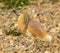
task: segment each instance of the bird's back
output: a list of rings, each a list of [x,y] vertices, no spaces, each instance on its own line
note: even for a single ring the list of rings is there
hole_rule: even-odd
[[[28,29],[34,36],[43,37],[47,34],[46,33],[43,29],[41,25],[41,24],[36,21],[35,21],[32,19],[31,19],[28,26]]]

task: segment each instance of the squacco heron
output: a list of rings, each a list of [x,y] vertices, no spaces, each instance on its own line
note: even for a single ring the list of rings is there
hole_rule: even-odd
[[[28,33],[28,30],[33,36],[41,38],[45,40],[50,41],[52,40],[52,36],[48,35],[47,32],[45,32],[43,28],[42,28],[40,23],[36,21],[31,18],[25,17],[25,15],[21,13],[18,19],[18,25],[21,31],[23,32],[25,29]]]

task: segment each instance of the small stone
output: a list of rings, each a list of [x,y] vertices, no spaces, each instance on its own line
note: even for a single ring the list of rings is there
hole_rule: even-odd
[[[60,27],[60,23],[58,23],[59,28]]]
[[[54,32],[55,34],[56,31],[53,27],[50,31],[50,32]]]
[[[57,37],[60,38],[60,32],[57,32]]]
[[[13,20],[16,20],[15,16],[14,18],[13,16]]]
[[[21,46],[23,48],[26,46]]]
[[[0,36],[1,35],[4,33],[0,32]]]
[[[36,10],[32,10],[33,14],[35,11]]]
[[[14,53],[14,51],[7,51],[7,53]]]
[[[3,35],[2,29],[0,29],[0,35]]]
[[[0,51],[0,53],[5,53],[2,51]]]
[[[18,25],[19,24],[14,24],[14,27],[17,27]]]
[[[50,53],[50,51],[46,51],[43,53]]]
[[[14,53],[19,53],[16,51],[14,51]]]

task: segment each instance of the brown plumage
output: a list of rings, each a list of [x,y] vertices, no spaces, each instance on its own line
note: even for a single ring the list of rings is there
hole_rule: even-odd
[[[27,26],[27,30],[26,28],[27,32],[29,31],[33,36],[42,38],[43,39],[50,41],[52,40],[52,37],[46,33],[42,27],[41,28],[41,24],[34,20],[30,18],[29,22]],[[25,29],[26,25],[24,21],[26,17],[25,18],[23,14],[20,14],[19,18],[18,19],[18,25],[21,31],[23,31]]]

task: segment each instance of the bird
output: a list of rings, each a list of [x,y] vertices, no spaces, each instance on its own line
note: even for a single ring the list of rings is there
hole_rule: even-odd
[[[41,22],[38,22],[35,20],[31,18],[27,15],[26,16],[26,12],[25,15],[22,13],[21,12],[18,18],[18,26],[22,32],[26,32],[24,31],[31,33],[33,35],[31,36],[38,37],[45,40],[50,41],[52,40],[52,36],[47,33],[43,28],[40,23]]]

